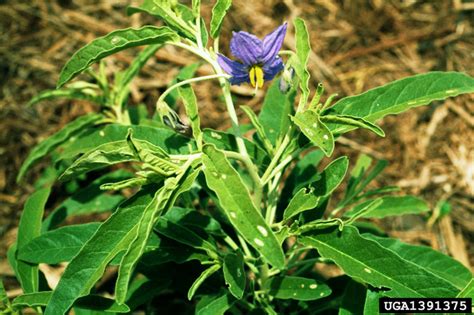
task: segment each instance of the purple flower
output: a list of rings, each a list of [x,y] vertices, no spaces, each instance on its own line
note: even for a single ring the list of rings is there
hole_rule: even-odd
[[[238,32],[234,32],[230,44],[230,49],[233,56],[240,60],[240,62],[232,60],[223,55],[219,54],[218,59],[219,64],[225,72],[232,76],[229,80],[231,84],[236,85],[243,83],[249,83],[256,88],[262,88],[264,81],[272,80],[284,67],[283,63],[278,53],[283,43],[287,28],[287,23],[284,23],[269,34],[262,40],[251,34],[242,31]]]

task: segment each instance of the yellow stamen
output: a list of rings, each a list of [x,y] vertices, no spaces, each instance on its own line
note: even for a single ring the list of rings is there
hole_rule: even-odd
[[[259,66],[256,65],[251,68],[249,72],[250,81],[252,86],[258,89],[263,87],[264,80],[264,76],[263,69]]]

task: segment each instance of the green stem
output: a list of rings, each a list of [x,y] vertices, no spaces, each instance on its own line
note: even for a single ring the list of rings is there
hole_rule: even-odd
[[[157,102],[158,103],[163,102],[167,95],[168,95],[175,89],[184,85],[187,85],[192,83],[197,82],[215,79],[226,78],[230,77],[229,75],[225,74],[214,74],[216,75],[211,75],[198,77],[185,80],[177,83],[169,87],[159,98]]]

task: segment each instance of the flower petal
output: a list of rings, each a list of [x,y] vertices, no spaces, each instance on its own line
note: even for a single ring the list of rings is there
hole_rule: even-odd
[[[262,53],[263,45],[262,41],[255,36],[246,32],[241,31],[239,32],[234,32],[230,44],[230,48],[232,53],[235,57],[239,59],[247,66],[251,66],[256,64],[260,62],[261,57]]]
[[[264,74],[264,79],[265,81],[269,81],[273,79],[276,75],[284,69],[284,65],[280,57],[276,56],[274,59],[264,64],[263,68]]]
[[[229,80],[230,83],[234,85],[236,84],[240,84],[245,82],[249,82],[249,75],[246,67],[242,64],[236,61],[230,59],[223,55],[219,54],[217,60],[222,69],[226,72],[233,76]]]
[[[281,48],[286,34],[287,28],[287,22],[277,28],[263,39],[263,50],[261,58],[261,62],[265,63],[271,60],[276,57]]]

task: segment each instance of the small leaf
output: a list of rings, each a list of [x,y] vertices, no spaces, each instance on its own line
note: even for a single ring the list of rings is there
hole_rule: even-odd
[[[364,307],[363,314],[366,315],[380,315],[379,310],[379,304],[380,299],[384,296],[383,291],[379,292],[370,290],[372,289],[367,289]]]
[[[401,257],[431,272],[437,276],[448,281],[459,289],[463,289],[469,282],[472,278],[471,272],[458,261],[431,248],[426,246],[422,246],[412,245],[404,243],[399,240],[390,238],[380,237],[370,234],[362,234],[363,237],[375,241],[384,247],[391,250],[396,253]]]
[[[342,298],[341,305],[340,304],[338,315],[354,315],[358,314],[362,315],[364,310],[364,303],[362,303],[366,298],[366,294],[367,290],[364,285],[357,282],[351,280],[348,283],[344,291]]]
[[[239,252],[235,253],[231,253],[227,254],[224,258],[223,270],[225,282],[226,283],[231,294],[238,299],[242,299],[244,293],[246,282],[246,274],[244,268],[244,264],[243,255]]]
[[[201,0],[192,0],[192,9],[194,16],[198,17],[200,14],[200,12]]]
[[[92,102],[101,105],[103,101],[101,97],[99,97],[95,91],[89,89],[89,93],[85,92],[88,90],[84,90],[73,88],[66,88],[68,89],[52,90],[46,90],[35,96],[28,102],[28,106],[32,106],[40,102],[47,100],[63,99],[78,100],[84,100]]]
[[[8,297],[6,292],[2,281],[0,279],[0,309],[5,310],[7,310],[11,308],[11,304]]]
[[[221,266],[217,264],[211,266],[202,272],[200,276],[197,278],[191,286],[187,294],[188,300],[191,300],[199,287],[200,287],[203,282],[213,274],[221,268]]]
[[[298,60],[298,64],[295,68],[295,73],[300,79],[300,87],[302,91],[302,98],[300,102],[306,103],[307,99],[309,95],[309,82],[310,76],[309,72],[307,68],[309,57],[311,50],[309,36],[306,25],[303,19],[297,17],[294,21],[296,42],[296,52]],[[302,108],[301,106],[298,107]]]
[[[214,295],[204,295],[201,299],[197,304],[195,314],[198,315],[223,315],[231,307],[235,300],[232,296],[224,291]]]
[[[98,230],[93,236],[83,247],[77,256],[74,257],[65,270],[57,286],[45,311],[45,315],[51,315],[64,314],[73,304],[78,298],[87,295],[95,284],[101,277],[108,263],[122,250],[126,250],[136,235],[140,219],[145,208],[151,201],[156,190],[156,186],[147,186],[130,199],[125,202],[100,226]]]
[[[212,145],[205,145],[203,151],[203,163],[205,167],[204,172],[207,184],[216,194],[229,220],[236,229],[243,237],[251,245],[271,264],[277,268],[283,268],[284,262],[284,257],[283,252],[273,232],[263,218],[259,210],[255,205],[246,186],[245,186],[236,170],[232,166],[222,152],[218,150]]]
[[[324,152],[327,157],[331,156],[335,146],[334,141],[333,135],[326,125],[320,121],[319,115],[312,111],[309,110],[304,112],[295,114],[297,116],[290,116],[293,121],[300,129],[303,133],[312,143],[318,147]]]
[[[165,217],[170,221],[174,223],[182,225],[194,231],[199,234],[202,232],[218,236],[225,236],[226,234],[223,230],[219,222],[211,216],[203,214],[198,211],[194,209],[187,209],[183,208],[173,207],[166,213]]]
[[[385,135],[384,131],[380,127],[375,124],[365,120],[365,119],[358,117],[347,115],[324,115],[320,117],[321,121],[326,123],[339,124],[349,126],[359,127],[367,129],[373,132],[379,136],[384,137]]]
[[[198,108],[197,101],[194,91],[190,85],[186,85],[178,88],[179,95],[181,96],[185,108],[186,114],[190,121],[193,134],[193,138],[197,141],[198,148],[202,148],[202,134],[200,124],[200,120]]]
[[[175,241],[166,239],[167,240],[161,239],[160,242],[159,247],[148,252],[144,253],[139,262],[144,265],[148,268],[168,262],[174,262],[180,264],[190,261],[195,260],[202,262],[209,261],[209,257],[202,252],[195,249],[189,246],[184,245]]]
[[[381,218],[389,216],[395,216],[407,214],[417,214],[425,212],[430,210],[428,204],[423,200],[419,198],[412,196],[388,196],[384,197],[381,197],[382,203],[369,211],[364,213],[361,217],[368,218]],[[368,200],[359,204],[344,214],[344,216],[348,217],[352,217],[356,216],[359,212],[366,208],[367,205],[374,201],[372,200]]]
[[[41,223],[45,206],[51,191],[51,188],[44,188],[32,194],[26,201],[19,223],[17,241],[17,255],[28,243],[41,234]],[[32,293],[38,291],[39,281],[39,275],[38,266],[17,260],[16,265],[19,278],[23,292],[28,293]]]
[[[287,94],[283,94],[280,90],[278,81],[276,78],[269,88],[265,96],[261,111],[258,118],[263,128],[264,132],[272,144],[276,144],[278,139],[281,140],[288,130],[290,123],[290,119],[289,115],[293,114],[294,110],[294,103],[296,92],[292,91]]]
[[[344,115],[348,115],[362,118],[367,121],[373,122],[387,115],[400,113],[408,109],[419,106],[426,105],[436,100],[441,100],[459,95],[465,93],[470,93],[474,92],[474,79],[466,74],[455,72],[430,72],[409,77],[389,83],[383,86],[372,89],[359,95],[347,97],[340,100],[331,108],[327,112],[331,114]],[[328,125],[334,133],[341,134],[355,128],[350,126],[332,125]]]
[[[17,182],[20,182],[28,170],[32,166],[42,158],[51,152],[57,147],[66,141],[72,136],[81,130],[103,118],[102,115],[94,114],[90,114],[81,117],[71,122],[65,126],[59,131],[45,140],[41,142],[33,148],[28,156],[23,163],[18,174],[17,178]]]
[[[270,295],[278,299],[290,299],[306,301],[320,299],[328,296],[331,294],[331,290],[326,284],[318,282],[314,279],[292,276],[286,276],[284,277],[272,277],[264,284],[264,288],[269,291]]]
[[[449,282],[434,275],[430,272],[402,258],[394,252],[383,247],[377,242],[362,237],[356,228],[350,225],[344,227],[342,232],[333,227],[322,230],[315,230],[299,237],[299,241],[306,246],[310,246],[316,249],[322,257],[333,260],[348,276],[377,288],[385,288],[384,294],[389,297],[454,297],[459,290]]]
[[[321,198],[330,195],[341,183],[347,171],[349,162],[347,157],[343,156],[330,163],[323,171],[319,179],[310,184],[310,188],[303,188],[299,190],[291,200],[288,206],[284,212],[284,219],[286,220],[306,210],[314,209],[318,204]]]
[[[141,12],[149,14],[156,18],[162,20],[172,29],[187,38],[195,41],[195,29],[189,24],[192,24],[194,17],[192,10],[176,1],[164,0],[144,0],[140,6],[136,7],[131,6],[127,8],[127,14],[130,15]]]
[[[131,310],[125,305],[118,305],[114,300],[110,299],[97,295],[90,295],[81,298],[77,300],[74,304],[75,307],[106,312],[115,313],[127,313]],[[21,309],[25,307],[33,307],[46,306],[49,302],[53,293],[52,291],[44,291],[41,292],[26,294],[19,296],[13,300],[13,307],[17,309]]]
[[[178,82],[193,78],[195,76],[197,69],[202,65],[199,63],[193,63],[182,68],[173,80],[168,84],[168,88],[178,83]],[[177,99],[178,99],[179,95],[178,89],[174,89],[165,97],[165,101],[171,108],[175,108]]]
[[[137,160],[135,153],[125,140],[121,140],[104,144],[88,152],[75,161],[74,163],[67,168],[59,178],[60,181],[67,181],[81,174],[116,164],[133,161]]]
[[[219,36],[221,28],[224,18],[232,4],[232,0],[217,0],[212,10],[212,16],[210,26],[210,34],[212,38],[216,38]]]
[[[246,114],[249,118],[256,131],[260,141],[262,142],[264,147],[267,152],[271,153],[273,152],[273,148],[272,144],[269,140],[268,136],[267,136],[263,127],[256,115],[252,110],[250,107],[243,105],[244,106],[240,106],[240,107]]]
[[[97,230],[100,224],[101,223],[89,223],[87,224],[74,225],[62,227],[52,231],[44,233],[33,239],[19,250],[18,255],[18,259],[31,263],[39,263],[56,264],[70,261],[79,252],[82,247],[92,236]]]
[[[57,85],[58,88],[62,86],[87,68],[92,64],[106,57],[128,48],[145,45],[160,44],[177,41],[179,39],[176,33],[167,27],[146,26],[139,29],[128,28],[114,31],[102,37],[96,39],[80,49],[75,53],[62,69]]]

